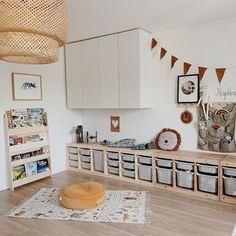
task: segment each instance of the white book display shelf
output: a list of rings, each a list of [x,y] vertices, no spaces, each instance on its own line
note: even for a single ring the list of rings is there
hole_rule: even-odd
[[[135,150],[124,148],[111,148],[97,144],[85,144],[67,143],[67,169],[69,170],[92,174],[98,176],[102,176],[119,180],[135,183],[186,194],[218,201],[236,204],[236,156],[222,154],[182,151],[143,150]]]
[[[5,124],[5,131],[6,147],[8,163],[9,163],[10,188],[13,192],[15,188],[52,175],[51,167],[50,154],[49,141],[47,119],[46,120],[47,115],[45,112],[43,115],[44,122],[39,124],[35,124],[31,125],[26,123],[22,125],[24,127],[13,127],[10,120],[9,115],[12,110],[6,112],[4,116]],[[26,111],[27,109],[23,110]]]

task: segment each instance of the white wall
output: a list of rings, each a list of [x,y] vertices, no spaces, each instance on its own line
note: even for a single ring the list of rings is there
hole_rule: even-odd
[[[0,129],[1,133],[0,146],[0,164],[1,168],[0,175],[0,190],[6,189],[9,185],[7,156],[6,155],[4,135],[4,126],[3,115],[6,110],[14,108],[43,107],[48,113],[49,132],[52,166],[53,173],[59,172],[65,170],[66,166],[65,144],[73,139],[70,132],[72,127],[81,123],[81,117],[78,111],[74,111],[66,109],[65,91],[64,60],[63,50],[60,51],[61,56],[59,61],[56,63],[48,65],[22,65],[3,62],[0,62],[0,69],[1,73],[0,77],[0,110],[1,114],[0,119]],[[42,83],[43,97],[42,101],[13,101],[12,98],[11,73],[14,72],[40,74],[42,75]]]
[[[186,150],[196,150],[197,142],[197,131],[196,127],[197,115],[196,105],[188,109],[193,113],[193,121],[189,124],[183,124],[180,120],[180,115],[186,106],[178,106],[176,102],[176,98],[177,76],[183,73],[182,71],[183,63],[177,62],[173,70],[170,70],[170,56],[166,56],[160,63],[159,56],[159,51],[154,55],[153,70],[154,85],[153,88],[155,105],[153,109],[139,110],[85,110],[82,115],[82,119],[85,127],[93,134],[97,129],[100,140],[106,139],[115,141],[124,138],[136,138],[138,143],[152,140],[162,128],[172,128],[177,130],[182,136],[182,143],[179,149]],[[225,67],[235,66],[235,68],[226,71],[221,87],[221,89],[227,90],[230,86],[232,90],[236,91],[236,33],[235,28],[236,22],[236,18],[223,21],[201,25],[194,27],[158,33],[158,42],[171,53],[187,62],[197,66],[216,67]],[[219,86],[214,69],[209,69],[206,73],[202,83],[207,85],[213,101],[224,101],[224,98],[216,95]],[[109,125],[110,115],[120,115],[121,125],[121,133],[111,133]],[[198,73],[197,67],[192,66],[190,73]],[[236,95],[227,98],[226,101],[236,101]]]

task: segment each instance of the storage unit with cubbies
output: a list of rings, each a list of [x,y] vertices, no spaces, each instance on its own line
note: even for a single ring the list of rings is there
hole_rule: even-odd
[[[146,150],[135,150],[124,148],[112,148],[96,144],[73,144],[67,144],[67,150],[73,147],[77,148],[78,156],[78,168],[68,168],[78,171],[125,181],[154,187],[192,195],[218,201],[230,202],[236,204],[236,157],[219,154],[198,152],[178,151]],[[89,166],[81,166],[80,163],[87,163]],[[70,154],[68,154],[68,163],[70,163]]]

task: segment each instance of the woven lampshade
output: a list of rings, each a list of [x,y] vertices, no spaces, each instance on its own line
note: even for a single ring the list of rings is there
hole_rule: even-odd
[[[67,39],[67,17],[66,0],[0,0],[0,59],[3,60],[16,63],[29,64],[46,64],[56,62],[59,57],[59,48],[65,44]]]

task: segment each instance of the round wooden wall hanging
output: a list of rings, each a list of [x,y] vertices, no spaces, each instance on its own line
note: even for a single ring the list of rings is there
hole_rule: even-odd
[[[190,111],[186,110],[182,112],[181,115],[181,121],[186,124],[187,124],[191,123],[192,119],[193,119],[192,114]]]

